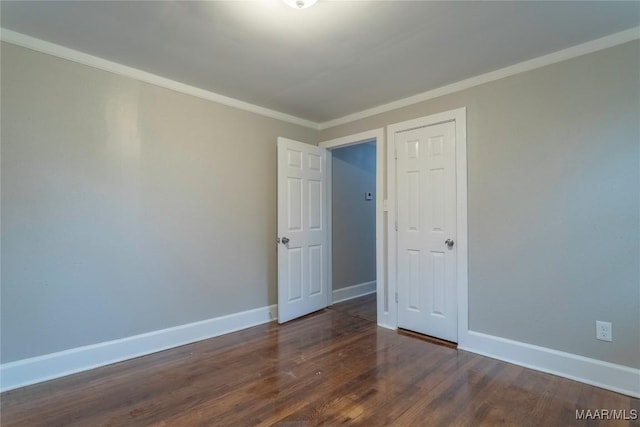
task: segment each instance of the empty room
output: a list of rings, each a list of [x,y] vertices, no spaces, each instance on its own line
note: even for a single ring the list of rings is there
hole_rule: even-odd
[[[640,425],[640,1],[343,1],[321,0],[175,1],[0,1],[0,98],[0,426],[335,426],[494,426]]]

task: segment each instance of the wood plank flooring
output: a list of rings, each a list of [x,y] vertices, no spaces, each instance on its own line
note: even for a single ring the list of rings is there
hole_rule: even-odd
[[[576,382],[406,336],[376,326],[372,320],[361,314],[370,310],[375,298],[366,298],[359,301],[350,301],[280,326],[272,323],[44,383],[0,394],[1,426],[304,426],[349,424],[367,426],[442,426],[515,425],[520,426],[639,425],[638,421],[576,421],[576,409],[593,409],[640,410],[639,400]]]
[[[329,306],[329,310],[339,311],[347,315],[364,319],[377,324],[377,316],[376,293],[371,294],[349,300]]]

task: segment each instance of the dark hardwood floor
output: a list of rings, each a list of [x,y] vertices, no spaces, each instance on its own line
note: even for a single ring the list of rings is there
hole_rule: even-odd
[[[639,400],[576,382],[462,351],[437,345],[378,327],[369,316],[376,298],[366,298],[359,301],[354,300],[279,326],[272,323],[67,377],[1,394],[1,426],[244,426],[263,425],[296,426],[354,424],[366,426],[441,426],[516,425],[520,426],[639,425],[638,421],[576,421],[576,409],[593,409],[640,410]]]
[[[374,293],[362,297],[356,298],[332,305],[328,309],[343,313],[347,315],[364,319],[377,324],[377,317],[376,294]]]

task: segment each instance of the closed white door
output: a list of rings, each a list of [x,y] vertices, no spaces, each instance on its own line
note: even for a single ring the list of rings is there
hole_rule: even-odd
[[[326,149],[283,138],[278,138],[278,278],[278,322],[282,323],[327,307],[328,298],[327,279],[327,194]]]
[[[407,131],[395,133],[395,140],[397,155],[397,215],[398,223],[397,242],[398,326],[403,328],[457,343],[456,244],[456,202],[455,125],[453,121]]]

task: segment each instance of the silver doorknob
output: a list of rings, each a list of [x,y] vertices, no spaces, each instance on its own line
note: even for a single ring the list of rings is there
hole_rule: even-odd
[[[282,244],[287,245],[289,243],[290,239],[286,237],[283,237],[281,240]]]
[[[445,243],[448,247],[450,250],[454,245],[454,241],[451,239],[447,239],[445,242]]]

